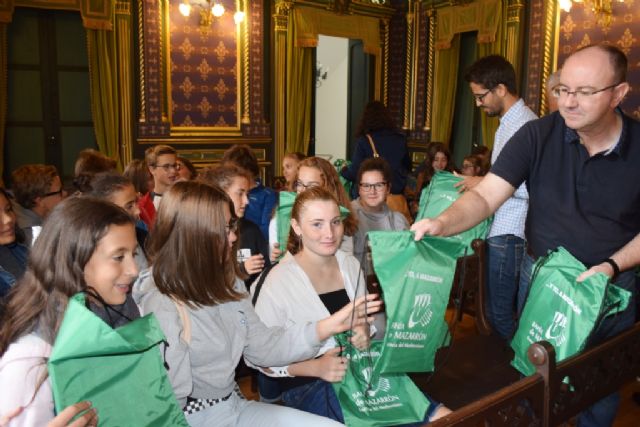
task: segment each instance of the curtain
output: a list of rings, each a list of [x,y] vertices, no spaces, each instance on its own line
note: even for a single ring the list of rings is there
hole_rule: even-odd
[[[314,79],[313,48],[309,47],[296,47],[294,42],[297,30],[295,21],[290,22],[290,27],[287,33],[286,84],[287,99],[286,104],[286,141],[285,152],[297,152],[307,153],[310,136],[313,84]]]
[[[295,45],[301,47],[317,47],[319,34],[331,36],[362,40],[364,52],[373,55],[380,55],[381,51],[380,44],[380,24],[377,18],[353,15],[338,15],[332,12],[319,9],[303,7],[296,7],[293,14],[295,31]]]
[[[378,18],[349,15],[338,15],[328,11],[304,7],[296,7],[293,11],[287,34],[286,117],[286,152],[298,151],[306,153],[309,146],[315,63],[313,48],[317,47],[319,34],[337,37],[342,37],[362,40],[365,53],[376,55],[378,61],[381,53],[380,44],[380,26]]]
[[[497,28],[495,41],[490,43],[478,43],[478,58],[493,54],[504,55],[504,36],[504,25],[500,24]],[[482,113],[481,116],[481,131],[483,144],[489,148],[492,149],[494,142],[495,133],[500,123],[498,117],[490,117],[486,114]],[[498,14],[497,18],[500,19],[501,13],[500,15],[501,9],[498,9]]]
[[[121,94],[117,71],[117,37],[115,31],[97,30],[87,29],[92,114],[97,144],[100,152],[116,160],[120,169],[122,168],[120,150],[118,101]]]
[[[452,127],[458,71],[458,63],[460,51],[460,38],[459,34],[455,34],[452,39],[450,48],[437,50],[435,54],[435,66],[433,106],[433,113],[431,131],[431,141],[442,142],[449,146]]]
[[[7,64],[8,59],[7,46],[7,24],[0,23],[0,47],[2,47],[0,54],[0,158],[4,159],[3,152],[4,154],[4,148],[5,128],[7,108],[7,75],[8,71]],[[3,184],[2,176],[3,176],[4,161],[0,161],[0,184]]]

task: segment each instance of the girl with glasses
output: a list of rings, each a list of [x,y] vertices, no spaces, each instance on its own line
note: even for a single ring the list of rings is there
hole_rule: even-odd
[[[353,245],[352,236],[357,232],[357,219],[351,209],[351,202],[341,182],[337,172],[330,162],[324,159],[317,157],[309,157],[299,162],[294,181],[294,191],[299,194],[313,187],[321,187],[333,194],[340,206],[349,209],[350,212],[344,220],[344,235],[341,245],[341,249],[348,253],[353,253]],[[282,250],[277,242],[277,236],[276,221],[273,217],[269,225],[269,241],[271,252],[270,256],[272,261],[276,259],[280,256]]]

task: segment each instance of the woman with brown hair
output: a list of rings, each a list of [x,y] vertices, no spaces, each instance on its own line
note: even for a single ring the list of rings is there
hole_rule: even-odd
[[[145,312],[154,312],[167,338],[166,360],[169,366],[168,374],[176,395],[182,406],[188,422],[193,426],[226,425],[243,426],[301,426],[332,425],[330,420],[279,406],[244,400],[235,391],[234,370],[241,356],[256,366],[283,365],[312,357],[330,336],[348,329],[354,308],[361,312],[364,308],[365,298],[360,298],[334,315],[319,321],[295,325],[288,328],[267,328],[257,317],[242,283],[236,276],[233,248],[236,238],[236,219],[230,199],[221,189],[198,182],[178,182],[165,193],[148,249],[153,269],[140,277],[134,288],[134,296]],[[381,304],[368,296],[368,312],[375,312]]]
[[[344,229],[342,217],[336,198],[328,191],[320,187],[313,187],[299,194],[293,205],[287,249],[292,256],[286,257],[270,271],[260,290],[254,289],[254,300],[257,291],[256,312],[267,326],[282,326],[315,321],[335,312],[341,307],[365,293],[365,281],[360,269],[360,263],[351,255],[339,249]],[[341,350],[331,338],[318,352],[315,357],[301,362],[261,370],[267,374],[277,378],[282,391],[282,399],[285,405],[330,418],[343,424],[344,418],[332,384],[343,380],[349,362],[340,355]],[[369,327],[355,327],[350,339],[354,346],[362,350],[369,346]],[[425,415],[424,422],[436,419],[450,411],[444,406],[432,401],[429,412]]]
[[[365,291],[364,279],[360,274],[360,265],[355,258],[339,249],[344,231],[344,226],[338,203],[334,195],[322,187],[312,187],[297,196],[291,213],[291,225],[287,249],[291,255],[285,258],[269,272],[260,290],[253,289],[257,313],[267,326],[283,326],[294,323],[302,323],[319,320],[335,312]],[[334,340],[330,339],[311,359],[281,367],[262,370],[266,375],[277,378],[283,401],[285,405],[344,422],[341,410],[331,383],[341,381],[345,374],[347,366]],[[368,328],[357,328],[354,343],[363,348],[368,341]]]
[[[419,202],[422,190],[428,186],[436,171],[444,171],[453,172],[454,168],[449,150],[443,143],[437,142],[432,142],[428,145],[426,155],[424,161],[418,166],[414,172],[416,176],[416,182],[415,191],[407,189],[412,214],[416,214],[418,210]]]

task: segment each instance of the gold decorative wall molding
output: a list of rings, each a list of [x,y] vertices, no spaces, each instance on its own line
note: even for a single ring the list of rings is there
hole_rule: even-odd
[[[277,0],[275,6],[274,22],[275,38],[274,42],[275,54],[274,63],[275,87],[275,118],[274,137],[275,141],[274,162],[277,166],[281,164],[285,154],[286,126],[286,93],[285,89],[287,38],[287,34],[293,2],[288,0]]]
[[[132,28],[130,2],[127,0],[117,0],[115,6],[115,23],[118,40],[117,44],[118,70],[117,70],[121,96],[118,101],[120,114],[120,140],[121,150],[120,154],[122,165],[128,164],[133,158],[133,134],[134,122],[133,101],[132,96],[134,88],[133,80],[132,41],[131,29]]]
[[[138,121],[141,123],[146,123],[146,112],[145,89],[145,67],[144,54],[145,50],[144,45],[145,42],[144,37],[144,24],[143,1],[137,1],[138,9],[138,49],[139,53],[138,57],[139,75],[139,117]]]
[[[540,99],[539,112],[540,116],[544,115],[548,112],[547,101],[546,82],[553,71],[557,69],[557,51],[559,35],[560,17],[560,10],[556,1],[552,2],[545,2],[544,33],[542,65],[539,98]]]
[[[432,104],[434,80],[435,45],[436,23],[436,14],[435,9],[431,8],[428,12],[429,24],[428,52],[427,67],[427,86],[426,101],[424,125],[423,131],[430,131],[431,127],[432,113]]]
[[[249,14],[248,7],[248,0],[239,1],[239,8],[244,14],[245,18],[242,23],[243,31],[238,28],[238,39],[242,41],[243,51],[240,59],[242,63],[242,80],[243,84],[242,93],[243,105],[241,123],[244,125],[248,125],[251,123],[250,118],[250,53]]]
[[[414,78],[414,60],[415,56],[414,45],[414,37],[415,23],[420,21],[416,19],[415,9],[416,4],[413,0],[409,0],[409,10],[406,15],[407,24],[406,39],[406,59],[404,93],[404,102],[403,129],[407,130],[412,128],[412,117],[414,93],[412,90]]]
[[[382,90],[383,92],[382,99],[385,105],[388,105],[388,96],[389,92],[388,88],[389,52],[390,35],[389,30],[389,19],[381,19],[381,38],[383,41],[383,49],[382,53],[383,57],[383,75]]]

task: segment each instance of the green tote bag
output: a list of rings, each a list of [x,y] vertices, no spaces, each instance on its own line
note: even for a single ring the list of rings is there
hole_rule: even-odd
[[[445,344],[448,334],[448,327],[445,321],[445,313],[449,298],[456,266],[456,260],[462,244],[458,241],[426,236],[419,242],[414,241],[414,234],[409,231],[374,231],[368,233],[372,254],[373,266],[383,291],[387,321],[381,358],[378,360],[380,372],[389,373],[423,372],[432,371],[436,351]]]
[[[435,218],[448,208],[462,195],[454,185],[464,179],[446,171],[437,171],[427,187],[422,190],[419,205],[419,210],[416,219],[416,221],[426,218]],[[462,243],[461,250],[457,255],[458,257],[463,255],[465,248],[469,248],[473,239],[485,239],[492,222],[492,216],[474,227],[468,230],[446,238],[460,241]]]
[[[348,369],[342,381],[333,385],[341,407],[346,425],[356,427],[392,426],[422,421],[429,406],[429,402],[418,388],[406,374],[380,374],[375,371],[375,364],[380,355],[382,341],[372,341],[370,348],[366,351],[360,351],[351,345],[343,333],[335,337],[336,341],[345,349],[343,355],[349,359]]]
[[[524,375],[532,375],[536,370],[527,358],[527,351],[530,345],[536,342],[546,340],[555,347],[557,361],[559,362],[581,351],[594,328],[602,317],[624,310],[628,304],[630,296],[629,292],[610,283],[604,274],[598,273],[579,283],[575,280],[587,268],[565,249],[561,247],[538,259],[533,268],[533,275],[529,293],[511,344],[515,354],[512,365]]]
[[[286,253],[288,239],[290,228],[290,223],[292,208],[297,194],[293,192],[280,191],[279,196],[279,201],[278,206],[276,209],[277,240],[282,254]]]
[[[98,411],[100,425],[112,427],[123,426],[188,426],[168,378],[158,347],[165,337],[154,315],[150,314],[118,328],[113,329],[85,307],[85,294],[79,293],[70,299],[48,363],[49,376],[57,412],[80,401],[89,400]]]

